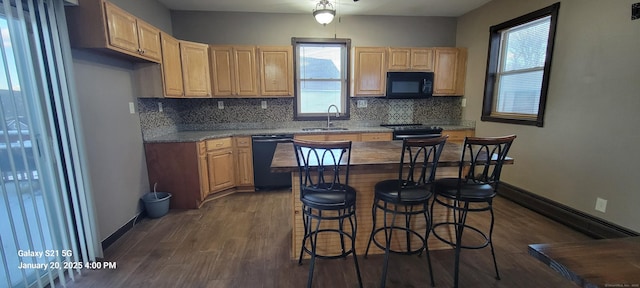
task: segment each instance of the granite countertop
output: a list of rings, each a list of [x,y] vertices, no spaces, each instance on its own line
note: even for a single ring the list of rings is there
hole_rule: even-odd
[[[303,127],[269,128],[264,128],[260,129],[254,128],[226,129],[187,131],[180,131],[159,136],[144,140],[145,143],[182,142],[195,142],[210,139],[237,136],[267,135],[276,134],[315,134],[338,133],[376,133],[393,132],[388,128],[377,126],[361,126],[335,125],[338,127],[344,127],[348,130],[325,130],[303,131]],[[459,130],[474,129],[474,127],[463,125],[437,125],[446,130]]]

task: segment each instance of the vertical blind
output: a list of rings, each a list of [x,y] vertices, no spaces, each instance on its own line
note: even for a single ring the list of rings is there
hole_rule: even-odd
[[[0,47],[0,170],[0,259],[0,286],[13,287],[55,287],[56,278],[64,285],[68,278],[74,279],[85,263],[92,262],[102,254],[96,235],[94,214],[82,149],[83,145],[77,113],[72,72],[72,63],[62,0],[30,0],[16,1],[0,0],[0,29],[2,40]]]

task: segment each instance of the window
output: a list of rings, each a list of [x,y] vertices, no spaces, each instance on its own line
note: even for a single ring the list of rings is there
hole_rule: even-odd
[[[556,3],[550,6],[506,22],[490,27],[489,57],[487,69],[482,116],[482,121],[489,121],[542,126],[550,71],[550,66],[553,49],[555,31],[560,3]]]
[[[348,82],[349,69],[348,71],[350,39],[313,39],[293,38],[295,69],[295,104],[294,117],[298,120],[319,120],[326,119],[327,112],[330,105],[335,105],[340,113],[338,119],[349,119]],[[332,107],[331,113],[335,116],[335,111]]]

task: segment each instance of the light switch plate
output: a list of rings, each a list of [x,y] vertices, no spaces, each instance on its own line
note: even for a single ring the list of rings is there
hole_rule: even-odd
[[[263,109],[267,109],[267,102],[266,100],[262,100],[261,103],[261,108]]]
[[[224,109],[224,105],[223,101],[219,101],[217,102],[218,104],[218,109]]]
[[[367,106],[367,100],[357,100],[357,108],[366,108]]]
[[[158,102],[158,108],[159,112],[163,112],[163,106],[162,102]]]
[[[135,106],[133,102],[129,102],[129,110],[130,114],[135,114]]]

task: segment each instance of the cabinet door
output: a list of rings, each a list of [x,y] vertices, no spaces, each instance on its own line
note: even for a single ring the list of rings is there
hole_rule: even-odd
[[[412,57],[411,49],[407,48],[389,48],[389,61],[388,70],[407,70],[411,68],[411,55]]]
[[[209,182],[209,177],[208,166],[206,146],[204,141],[202,141],[197,143],[198,147],[198,159],[200,186],[200,191],[201,199],[203,199],[208,195],[210,191]]]
[[[162,53],[161,49],[160,30],[143,21],[138,19],[136,22],[138,31],[138,39],[140,51],[141,56],[148,58],[157,62],[160,62]]]
[[[207,153],[208,166],[209,186],[211,192],[216,192],[235,186],[234,163],[233,154],[231,149],[222,149],[220,150],[211,151]]]
[[[258,96],[257,70],[255,48],[255,46],[236,46],[234,49],[235,79],[235,95],[242,96]]]
[[[234,137],[234,142],[236,150],[234,152],[236,159],[236,186],[254,186],[254,178],[252,150],[252,141],[251,137]]]
[[[411,50],[411,70],[428,71],[434,71],[433,49],[427,48],[421,49],[423,48],[415,48]]]
[[[280,47],[259,47],[260,80],[261,94],[263,96],[293,96],[293,55],[291,46],[284,46]]]
[[[211,97],[211,90],[209,66],[208,45],[192,42],[184,41],[180,41],[183,79],[185,97]]]
[[[434,78],[434,96],[463,95],[464,93],[464,76],[466,65],[466,50],[455,48],[435,48],[435,65],[434,69],[435,73]]]
[[[180,46],[178,40],[165,33],[161,33],[162,53],[162,69],[164,89],[164,93],[166,97],[182,97],[184,94],[183,86],[182,67],[180,55]]]
[[[211,55],[210,55],[212,74],[211,72],[212,92],[214,96],[230,96],[234,94],[235,88],[234,70],[233,49],[231,46],[210,46]]]
[[[381,47],[355,47],[355,75],[354,79],[355,83],[354,94],[356,96],[381,96],[385,95],[386,72],[385,59],[385,48]]]
[[[105,2],[105,10],[108,28],[108,41],[110,45],[130,52],[139,53],[138,34],[136,23],[136,18],[125,11],[112,4],[109,2]]]
[[[240,147],[236,149],[237,167],[237,178],[236,185],[241,186],[253,186],[254,184],[252,149],[249,147]]]

